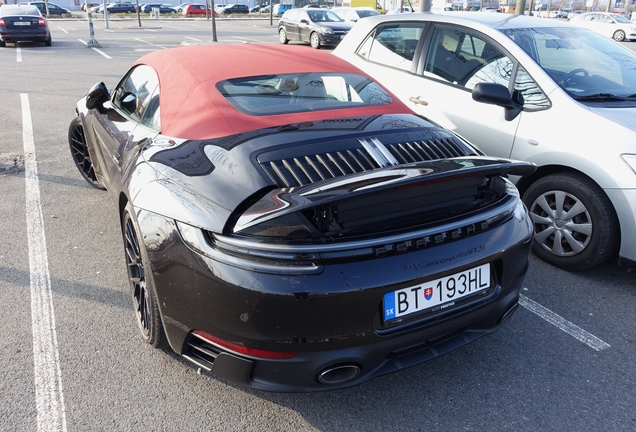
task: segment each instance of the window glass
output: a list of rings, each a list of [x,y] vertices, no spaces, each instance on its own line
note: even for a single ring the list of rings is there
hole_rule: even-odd
[[[555,82],[575,98],[593,97],[602,94],[620,97],[628,97],[636,93],[636,54],[624,48],[610,39],[587,30],[575,27],[560,27],[556,28],[524,29],[512,29],[504,32],[535,60]]]
[[[550,107],[551,103],[549,99],[524,68],[520,66],[517,71],[514,84],[513,99],[515,102],[524,107],[525,110],[530,111],[546,109]]]
[[[496,47],[483,39],[461,29],[445,27],[437,27],[434,32],[431,44],[427,54],[424,75],[442,80],[471,89],[479,82],[497,83],[509,88],[514,66],[512,60]]]
[[[368,37],[356,53],[370,61],[397,68],[410,71],[413,65],[412,63],[420,37],[424,31],[425,27],[423,23],[404,23],[400,24],[392,24],[380,26],[372,33]]]
[[[113,104],[134,120],[140,122],[144,107],[148,107],[150,95],[158,88],[158,79],[153,69],[145,65],[139,65],[129,72],[116,88],[113,97]]]
[[[232,79],[219,82],[217,87],[223,96],[238,110],[250,115],[270,115],[371,106],[384,105],[392,103],[391,97],[378,85],[373,81],[361,75],[349,73],[299,73],[293,74],[271,75]]]

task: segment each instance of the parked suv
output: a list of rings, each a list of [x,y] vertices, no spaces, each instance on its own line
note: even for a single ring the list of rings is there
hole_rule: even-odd
[[[249,13],[249,8],[247,5],[243,4],[237,4],[239,3],[235,4],[228,5],[222,9],[221,13],[224,14],[245,14]]]

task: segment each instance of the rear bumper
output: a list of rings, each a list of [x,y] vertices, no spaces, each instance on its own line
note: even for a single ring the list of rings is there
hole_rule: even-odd
[[[291,360],[268,360],[248,358],[231,353],[221,351],[212,363],[196,355],[193,350],[187,350],[182,355],[198,366],[220,377],[241,385],[265,391],[284,392],[309,392],[333,390],[354,386],[375,377],[394,372],[427,361],[461,347],[500,328],[516,309],[518,305],[521,278],[516,287],[506,295],[487,305],[430,327],[370,344],[343,349],[301,353]],[[338,372],[346,368],[352,377],[357,371],[357,376],[340,382],[320,382],[321,376],[335,380],[339,379]],[[439,328],[444,328],[441,337]]]
[[[28,41],[39,42],[44,42],[50,39],[50,34],[44,31],[40,31],[18,32],[4,31],[6,32],[0,32],[0,39],[6,42]]]
[[[156,214],[139,210],[138,219],[144,238],[154,240],[147,246],[152,268],[152,276],[167,337],[172,348],[204,369],[238,384],[267,391],[290,392],[322,391],[352,386],[374,377],[411,366],[451,351],[499,328],[516,307],[520,288],[528,267],[528,256],[532,240],[532,227],[524,211],[500,225],[479,234],[429,248],[362,260],[343,259],[324,264],[319,272],[294,275],[269,273],[231,265],[193,251],[182,240],[174,222]],[[384,294],[472,268],[487,263],[492,265],[492,288],[487,294],[460,301],[453,307],[441,311],[410,316],[399,323],[385,323],[382,319],[382,299]],[[295,352],[297,356],[288,360],[272,360],[237,354],[212,343],[201,342],[192,333],[196,329],[234,344],[275,352]],[[324,384],[317,379],[323,372],[340,367],[352,373],[347,381]]]

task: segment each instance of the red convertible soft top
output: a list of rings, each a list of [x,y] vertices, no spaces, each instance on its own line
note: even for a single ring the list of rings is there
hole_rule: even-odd
[[[393,102],[385,105],[273,115],[252,116],[241,112],[234,108],[217,89],[216,84],[227,79],[275,74],[322,72],[354,73],[367,77],[362,71],[333,55],[301,46],[288,46],[257,44],[228,44],[183,47],[153,52],[138,59],[134,65],[145,64],[157,71],[159,79],[162,134],[185,139],[204,139],[225,136],[285,124],[313,121],[336,117],[347,117],[412,112],[392,94]]]

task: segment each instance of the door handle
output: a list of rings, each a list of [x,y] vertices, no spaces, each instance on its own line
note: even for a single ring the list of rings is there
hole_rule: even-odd
[[[428,102],[425,101],[421,99],[421,96],[417,96],[419,97],[409,97],[409,101],[414,102],[412,103],[422,105],[424,106],[428,106]]]

